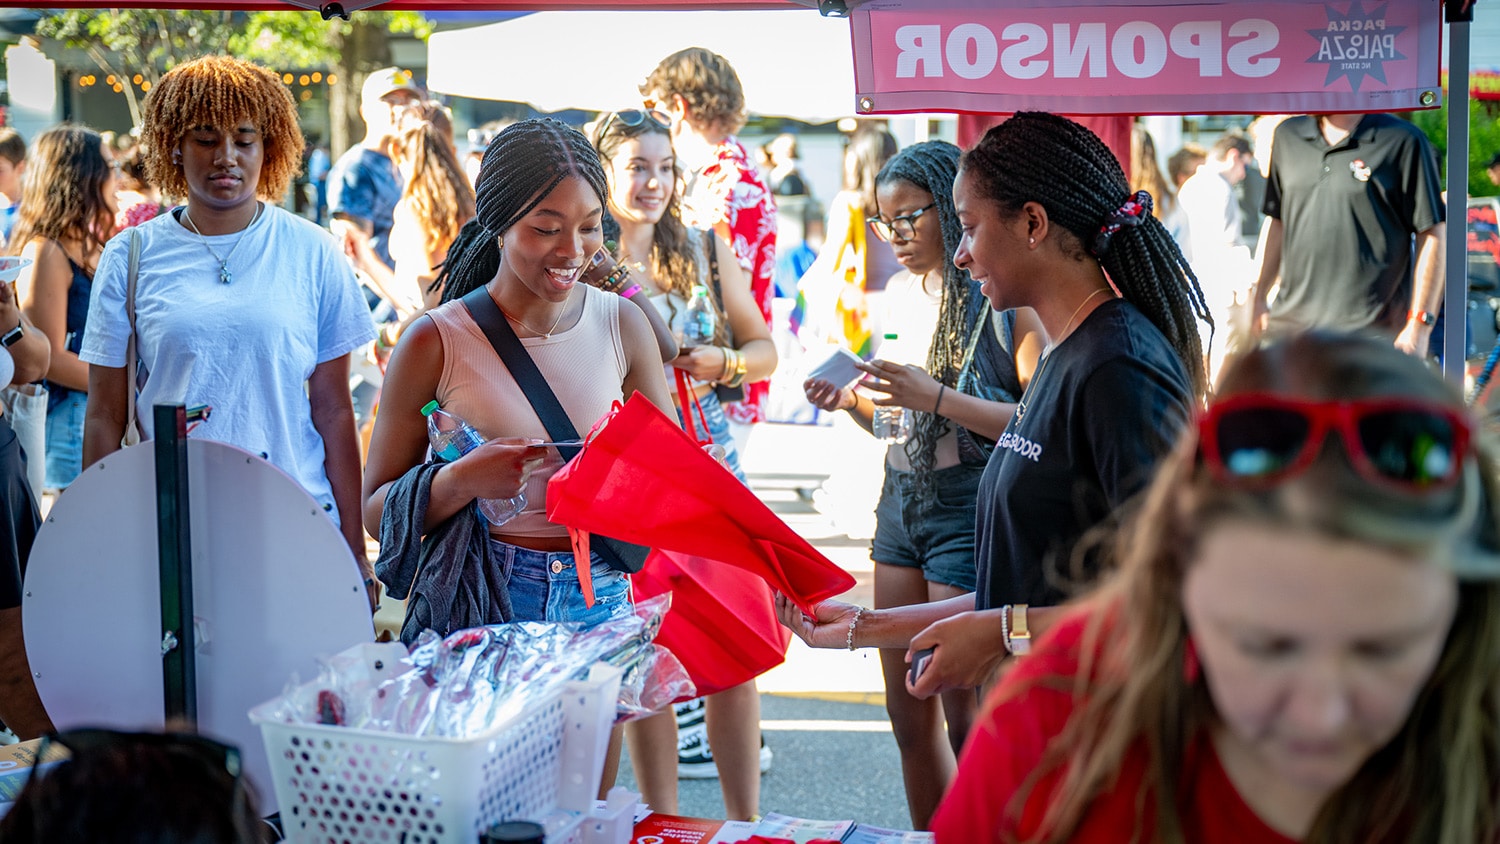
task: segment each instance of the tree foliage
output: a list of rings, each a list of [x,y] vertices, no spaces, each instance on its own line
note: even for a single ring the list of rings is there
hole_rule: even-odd
[[[133,122],[140,124],[140,99],[170,68],[203,54],[225,53],[256,61],[279,70],[325,68],[351,81],[374,67],[362,67],[361,56],[351,56],[345,48],[347,38],[357,32],[378,34],[409,33],[424,41],[432,28],[426,19],[416,12],[358,12],[352,21],[323,21],[317,13],[292,11],[233,13],[225,11],[173,11],[156,9],[58,10],[37,21],[36,34],[58,40],[68,47],[84,51],[103,73],[114,76],[129,106]],[[133,81],[138,73],[142,82]]]
[[[1500,154],[1500,102],[1469,99],[1469,159],[1466,179],[1469,196],[1490,196],[1500,194],[1500,188],[1489,181],[1485,166],[1496,154]],[[1446,99],[1440,109],[1413,112],[1410,116],[1414,124],[1424,131],[1437,152],[1440,165],[1446,172],[1447,130],[1448,108]]]

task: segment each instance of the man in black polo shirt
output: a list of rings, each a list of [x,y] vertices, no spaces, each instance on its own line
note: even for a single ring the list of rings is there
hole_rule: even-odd
[[[1271,219],[1260,275],[1254,293],[1253,332],[1283,333],[1317,327],[1350,330],[1372,328],[1390,333],[1397,347],[1410,353],[1425,353],[1441,301],[1444,263],[1440,237],[1444,214],[1436,157],[1424,134],[1410,123],[1386,114],[1304,115],[1286,120],[1276,129],[1263,210]],[[1279,278],[1280,284],[1267,321],[1267,293]]]

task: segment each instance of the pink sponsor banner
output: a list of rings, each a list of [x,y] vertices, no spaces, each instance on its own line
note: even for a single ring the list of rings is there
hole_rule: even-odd
[[[1303,0],[1227,0],[1180,3],[1042,0],[867,0],[852,11],[857,103],[860,113],[1053,111],[1074,114],[1154,114],[1387,111],[1435,107],[1442,101],[1439,80],[1442,22],[1440,0],[1356,0],[1352,2],[1307,2]]]

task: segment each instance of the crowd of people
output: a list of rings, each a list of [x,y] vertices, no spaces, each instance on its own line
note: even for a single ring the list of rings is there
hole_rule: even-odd
[[[360,93],[366,137],[327,167],[327,228],[279,206],[309,158],[292,96],[273,72],[218,55],[179,65],[149,92],[136,148],[125,150],[84,126],[60,125],[30,142],[0,131],[0,182],[8,251],[31,262],[0,294],[0,339],[15,364],[0,416],[0,550],[0,719],[23,739],[52,733],[21,644],[22,579],[44,491],[61,495],[87,466],[154,431],[134,406],[179,399],[216,408],[193,433],[256,452],[297,481],[339,527],[371,600],[417,593],[408,536],[443,536],[436,559],[473,561],[497,600],[473,624],[526,619],[594,624],[632,612],[631,563],[604,547],[585,554],[546,512],[547,482],[573,455],[554,443],[559,422],[584,433],[636,392],[685,424],[700,418],[723,466],[736,477],[779,359],[771,330],[773,296],[796,295],[796,326],[814,351],[841,347],[861,357],[859,384],[807,378],[805,399],[862,439],[883,407],[912,415],[910,436],[885,448],[873,514],[874,607],[825,600],[810,615],[757,581],[751,595],[812,647],[878,649],[912,825],[947,841],[1165,840],[1202,841],[1492,840],[1496,839],[1499,531],[1493,458],[1459,397],[1423,363],[1441,299],[1440,183],[1431,147],[1412,125],[1389,115],[1312,115],[1267,121],[1165,159],[1137,126],[1126,167],[1090,129],[1057,114],[1017,113],[965,150],[941,140],[901,146],[887,130],[864,125],[847,140],[842,191],[830,199],[818,255],[778,276],[778,203],[809,199],[792,135],[752,153],[739,139],[749,104],[724,57],[696,47],[666,57],[640,87],[641,97],[576,128],[549,117],[518,121],[489,137],[472,177],[455,144],[451,116],[399,68],[369,73]],[[656,811],[676,812],[678,776],[718,776],[727,818],[755,818],[771,751],[762,738],[754,678],[615,733],[604,788],[627,742],[641,791]],[[61,788],[99,759],[74,735],[79,764],[39,781],[0,830],[54,823]],[[469,422],[486,441],[458,457],[433,455],[425,417],[431,403]],[[689,339],[687,316],[702,296],[716,316],[712,337]],[[1235,188],[1261,165],[1265,198],[1247,216]],[[479,501],[517,501],[507,519],[485,514]],[[116,744],[156,754],[155,741],[116,738]],[[368,535],[383,541],[378,567],[365,550]]]

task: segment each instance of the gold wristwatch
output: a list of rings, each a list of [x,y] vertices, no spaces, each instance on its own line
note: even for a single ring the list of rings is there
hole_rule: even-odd
[[[1027,617],[1028,604],[1015,604],[1010,607],[1010,617],[1009,632],[1006,644],[1008,651],[1018,656],[1028,653],[1031,646],[1031,635],[1028,624]]]

